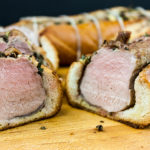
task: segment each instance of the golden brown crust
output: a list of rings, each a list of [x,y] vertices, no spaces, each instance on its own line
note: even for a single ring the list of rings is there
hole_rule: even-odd
[[[40,110],[39,111],[32,114],[28,116],[14,118],[9,120],[1,121],[0,122],[0,130],[2,130],[18,126],[31,122],[54,116],[57,112],[58,113],[61,107],[62,103],[62,89],[61,84],[57,76],[53,71],[48,68],[44,66],[42,66],[43,70],[43,74],[42,76],[44,89],[45,89],[47,94],[47,98],[45,102],[45,106]],[[54,93],[50,90],[49,86],[53,86],[48,83],[53,82],[51,81],[55,82]],[[35,63],[34,61],[33,63]]]

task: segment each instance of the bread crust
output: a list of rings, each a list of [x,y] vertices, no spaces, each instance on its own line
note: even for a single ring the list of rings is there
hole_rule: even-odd
[[[53,67],[54,70],[57,70],[59,66],[59,62],[58,53],[56,49],[53,45],[48,39],[46,36],[41,36],[40,38],[40,42],[43,50],[46,54],[45,55],[46,59],[47,57],[48,59],[51,63]]]
[[[71,105],[74,107],[80,108],[97,114],[103,116],[126,124],[135,128],[145,128],[149,126],[150,124],[150,109],[149,111],[150,105],[150,99],[149,101],[150,93],[150,82],[145,82],[145,80],[143,80],[144,72],[142,71],[135,81],[135,87],[136,95],[135,93],[136,99],[136,101],[134,106],[122,111],[114,113],[109,113],[103,109],[102,108],[90,105],[87,101],[85,101],[83,97],[80,95],[79,90],[79,81],[81,80],[84,69],[86,66],[86,65],[85,61],[80,61],[78,62],[74,62],[69,69],[66,81],[66,89],[67,99],[70,105]],[[145,68],[148,69],[150,69],[150,64],[149,66]]]
[[[20,117],[16,117],[12,119],[8,120],[0,121],[0,130],[2,130],[10,128],[15,127],[31,122],[47,118],[51,117],[55,115],[60,111],[62,103],[62,94],[63,96],[61,84],[58,77],[57,76],[53,70],[49,69],[49,68],[42,65],[41,67],[43,70],[42,76],[43,86],[46,91],[47,97],[45,101],[45,106],[36,112],[32,114],[25,116]],[[52,85],[49,84],[51,81],[55,82],[56,85],[53,93],[50,89],[50,87]],[[36,65],[37,62],[34,60],[32,60],[32,63]]]

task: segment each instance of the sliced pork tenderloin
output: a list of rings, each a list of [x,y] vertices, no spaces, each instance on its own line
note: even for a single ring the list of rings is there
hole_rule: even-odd
[[[33,121],[41,119],[50,117],[56,114],[60,110],[61,104],[61,99],[62,95],[61,84],[56,74],[50,69],[41,64],[36,60],[34,56],[30,55],[24,55],[20,53],[16,49],[16,51],[9,50],[9,54],[5,52],[1,53],[0,62],[0,107],[1,105],[0,114],[0,130],[2,130],[24,124]]]
[[[125,122],[127,122],[135,127],[144,127],[150,124],[150,118],[146,117],[144,121],[135,121],[134,114],[129,120],[123,118],[126,114],[125,112],[131,109],[136,107],[137,102],[139,101],[137,96],[139,91],[135,88],[136,84],[135,80],[139,73],[150,61],[150,36],[144,36],[137,39],[131,43],[127,43],[129,36],[129,32],[122,32],[117,37],[116,41],[106,41],[100,49],[94,54],[90,57],[86,57],[82,59],[78,62],[74,62],[71,66],[68,74],[66,83],[67,93],[69,103],[75,106],[81,107],[88,110],[109,118]],[[135,112],[138,117],[139,114]],[[128,114],[130,117],[130,112]],[[150,107],[149,110],[150,113]]]
[[[9,119],[11,119],[17,116],[21,116],[26,115],[38,109],[43,103],[44,105],[44,101],[46,98],[46,94],[42,84],[42,80],[41,76],[37,73],[38,71],[37,67],[36,67],[27,59],[23,57],[15,59],[13,58],[0,58],[0,97],[1,95],[0,102],[0,107],[1,105],[0,114],[0,120]]]

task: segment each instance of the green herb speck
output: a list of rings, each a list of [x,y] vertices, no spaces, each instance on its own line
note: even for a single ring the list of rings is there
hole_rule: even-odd
[[[91,60],[91,56],[82,55],[80,60],[82,60],[86,63],[84,64],[89,64]]]
[[[150,37],[150,34],[146,33],[145,32],[145,37]]]
[[[81,58],[83,60],[87,57],[84,55],[82,55]]]
[[[129,48],[127,47],[123,48],[126,50],[129,50]]]
[[[3,39],[7,44],[8,40],[8,37],[9,36],[5,35],[4,34]]]
[[[97,51],[96,51],[92,54],[95,55],[97,54]]]
[[[80,20],[76,23],[81,24],[83,23],[83,20]]]
[[[40,61],[37,66],[38,70],[38,72],[41,76],[43,72],[43,68],[41,68],[42,63],[41,65]]]
[[[41,126],[40,129],[42,130],[46,130],[46,127],[45,126]]]
[[[67,25],[71,25],[71,22],[67,21],[69,22],[66,22]]]
[[[55,26],[56,25],[62,24],[59,22],[54,22]]]
[[[107,40],[105,40],[104,39],[103,44],[106,44],[107,42]]]
[[[2,52],[0,52],[0,57],[5,57],[5,54]]]
[[[125,11],[121,11],[120,14],[120,18],[121,16],[124,21],[128,20],[128,18],[125,14]]]

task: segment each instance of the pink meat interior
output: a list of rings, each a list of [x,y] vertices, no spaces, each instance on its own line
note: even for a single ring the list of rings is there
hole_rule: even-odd
[[[11,36],[13,37],[9,37],[9,40],[7,44],[4,40],[0,39],[0,52],[3,52],[7,49],[12,47],[18,49],[21,53],[31,55],[32,53],[32,49],[28,42],[22,37],[18,36]]]
[[[84,96],[85,100],[91,104],[102,108],[109,112],[117,112],[122,110],[129,106],[131,100],[130,93],[131,90],[129,89],[130,79],[132,75],[135,65],[136,62],[134,57],[130,52],[121,50],[122,51],[116,50],[114,51],[110,49],[104,48],[102,48],[94,57],[93,55],[91,62],[87,66],[85,70],[84,75],[81,81],[80,87],[81,93]]]
[[[45,92],[45,91],[42,86],[42,81],[41,76],[36,72],[38,71],[36,67],[31,64],[26,58],[20,58],[16,59],[10,58],[0,58],[0,120],[10,119],[14,117],[19,116],[25,115],[33,112],[39,108],[43,103],[46,97]]]

